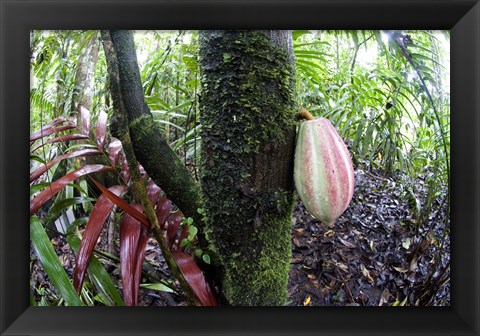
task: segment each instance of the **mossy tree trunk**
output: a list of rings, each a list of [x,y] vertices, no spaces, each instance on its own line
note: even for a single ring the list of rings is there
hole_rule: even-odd
[[[295,137],[294,115],[296,110],[295,97],[295,73],[291,35],[290,31],[202,31],[199,36],[201,83],[202,90],[200,104],[202,128],[202,145],[201,182],[209,234],[224,265],[222,291],[230,305],[282,305],[286,303],[288,277],[291,255],[291,223],[293,186],[293,161]]]
[[[154,120],[144,99],[144,95],[132,31],[122,30],[114,30],[109,33],[116,53],[120,86],[118,89],[122,96],[121,99],[113,97],[114,101],[122,101],[126,112],[126,120],[113,120],[111,125],[113,130],[118,128],[117,122],[126,122],[130,131],[130,135],[137,159],[142,165],[153,180],[182,211],[185,216],[193,218],[200,231],[202,231],[202,218],[197,209],[202,205],[200,190],[194,179],[185,168],[182,162],[169,146],[164,135]]]
[[[201,194],[194,182],[169,148],[154,122],[144,101],[132,34],[125,31],[110,31],[118,63],[120,89],[127,116],[124,122],[128,124],[136,157],[150,175],[187,216],[192,216],[213,242],[224,266],[221,289],[229,305],[281,305],[286,302],[288,277],[291,254],[290,240],[293,185],[293,159],[295,136],[294,116],[297,109],[295,105],[295,77],[291,36],[289,31],[200,32],[200,60],[202,80],[201,116],[202,120],[202,133]],[[196,208],[203,205],[207,218],[199,217]]]
[[[195,225],[198,229],[198,236],[200,247],[208,252],[210,247],[204,233],[204,223],[202,214],[198,210],[202,205],[201,191],[198,185],[174,151],[169,147],[164,135],[154,120],[144,99],[144,95],[132,31],[122,30],[114,30],[102,33],[104,40],[111,40],[115,60],[106,59],[113,76],[117,76],[116,80],[118,87],[112,90],[114,106],[114,110],[120,110],[125,111],[125,115],[121,114],[114,118],[110,121],[112,133],[119,138],[123,138],[120,130],[128,128],[135,157],[158,186],[162,188],[168,198],[177,205],[185,217],[192,217]],[[211,271],[215,274],[215,267],[204,264],[198,265],[205,271]],[[117,67],[118,71],[112,72],[112,63]],[[211,252],[212,259],[216,260],[215,255]]]

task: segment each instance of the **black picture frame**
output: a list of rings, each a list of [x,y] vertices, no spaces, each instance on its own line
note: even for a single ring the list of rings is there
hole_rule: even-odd
[[[209,1],[195,0],[159,1],[109,0],[87,1],[59,0],[0,0],[1,49],[0,176],[0,335],[297,335],[479,335],[480,299],[479,285],[480,245],[479,197],[480,181],[479,157],[480,149],[480,5],[478,0],[415,0],[411,1],[353,0],[322,1],[304,0],[259,0]],[[209,308],[183,307],[51,307],[47,308],[29,307],[29,217],[28,213],[29,101],[29,29],[130,29],[417,29],[451,29],[451,126],[452,132],[451,159],[452,230],[451,307],[362,308],[356,307],[261,307],[249,308],[231,307]]]

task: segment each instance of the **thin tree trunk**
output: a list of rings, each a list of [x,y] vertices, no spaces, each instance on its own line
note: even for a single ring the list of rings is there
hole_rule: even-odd
[[[202,157],[200,178],[209,230],[209,234],[224,265],[223,292],[230,305],[282,305],[286,303],[288,278],[290,268],[291,248],[290,244],[292,224],[293,162],[295,135],[294,115],[296,111],[295,96],[295,75],[291,31],[201,31],[199,37],[201,80],[202,90],[200,104],[202,131]]]
[[[72,110],[78,112],[78,106],[81,105],[90,111],[92,111],[92,107],[94,91],[94,71],[98,58],[99,44],[97,40],[97,32],[86,42],[85,48],[78,61],[76,69],[73,105]]]
[[[58,69],[55,75],[56,79],[56,95],[55,106],[54,117],[58,117],[64,115],[66,103],[67,103],[65,88],[64,83],[68,72],[67,63],[66,65],[70,45],[71,43],[70,34],[68,33],[65,35],[60,35],[61,49],[61,65]]]
[[[151,228],[160,247],[163,256],[168,266],[186,294],[189,301],[196,305],[200,304],[199,298],[195,295],[175,260],[162,230],[154,209],[148,198],[146,189],[141,179],[140,172],[129,132],[127,121],[129,114],[127,107],[131,109],[132,98],[137,102],[145,104],[143,94],[140,96],[132,96],[127,100],[124,95],[131,85],[138,95],[142,91],[140,76],[136,58],[132,31],[121,31],[121,36],[125,38],[115,43],[112,38],[113,32],[102,31],[102,35],[109,73],[110,88],[113,98],[114,108],[118,123],[115,128],[122,142],[123,148],[132,177],[131,176],[132,191],[137,202],[141,204],[151,226]],[[125,75],[128,75],[131,81],[125,81]],[[127,59],[128,56],[133,56],[135,59]],[[129,74],[121,73],[128,70]]]
[[[118,61],[120,88],[128,119],[130,134],[136,157],[156,184],[161,187],[169,199],[177,205],[186,217],[192,217],[199,230],[199,237],[203,248],[207,248],[203,232],[203,216],[196,210],[202,207],[200,189],[177,155],[172,151],[155,121],[145,101],[137,60],[132,31],[111,31],[110,35],[116,51]]]
[[[90,124],[90,113],[93,112],[93,103],[95,83],[95,68],[98,61],[99,46],[98,33],[95,30],[85,43],[84,49],[78,60],[76,67],[72,106],[72,114],[76,114],[77,124],[81,128],[83,124],[82,117],[80,111],[80,106],[86,109],[87,123]],[[104,186],[109,187],[118,183],[117,175],[110,173],[94,173],[92,176]],[[99,157],[95,157],[77,158],[80,165],[100,163],[108,166],[110,163],[104,155]],[[98,195],[101,191],[90,181],[88,181],[89,187]],[[91,139],[95,139],[95,133],[93,128],[90,128],[89,135]],[[88,143],[90,140],[81,140],[76,143]]]

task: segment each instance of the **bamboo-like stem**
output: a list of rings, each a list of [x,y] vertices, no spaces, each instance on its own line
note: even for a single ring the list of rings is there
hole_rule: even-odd
[[[200,302],[192,290],[182,273],[173,257],[165,237],[161,229],[153,207],[149,200],[145,186],[142,181],[138,165],[130,137],[127,121],[126,113],[120,86],[117,60],[115,50],[110,35],[109,31],[102,31],[102,37],[107,63],[108,72],[116,122],[115,129],[116,135],[122,143],[123,148],[131,175],[132,183],[132,190],[135,199],[141,204],[151,226],[153,234],[158,242],[165,260],[170,270],[179,282],[189,301],[195,305],[200,305]]]

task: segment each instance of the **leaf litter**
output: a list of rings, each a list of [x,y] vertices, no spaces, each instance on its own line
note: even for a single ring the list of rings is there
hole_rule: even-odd
[[[446,210],[440,198],[434,201],[432,214],[422,226],[418,226],[412,207],[404,193],[406,175],[400,174],[394,178],[382,176],[380,171],[370,172],[359,167],[355,171],[355,190],[351,204],[331,229],[319,222],[309,214],[299,200],[294,209],[294,225],[292,242],[293,254],[289,283],[289,305],[302,306],[306,298],[311,298],[309,306],[389,306],[398,305],[421,306],[450,306],[450,241],[448,233],[442,247],[441,242],[444,235]],[[416,183],[420,189],[424,184],[411,180],[407,183]]]
[[[296,201],[293,216],[291,271],[289,275],[288,292],[288,305],[293,306],[450,306],[450,238],[447,234],[442,248],[441,241],[445,229],[449,230],[449,220],[446,229],[443,219],[446,215],[445,205],[440,198],[434,201],[433,208],[423,225],[419,225],[414,215],[415,211],[405,194],[406,185],[414,183],[420,188],[417,197],[421,203],[424,185],[418,181],[405,181],[406,177],[400,174],[394,178],[383,176],[381,172],[357,167],[355,171],[355,190],[351,204],[331,229],[319,222],[307,212],[300,200]],[[171,276],[155,239],[149,238],[147,246],[141,284],[167,284],[178,289],[178,282]],[[43,300],[51,304],[59,301],[59,297],[33,252],[31,252],[31,281],[32,293],[37,302]],[[168,306],[188,305],[181,292],[150,290],[154,285],[143,285],[139,292],[139,305]],[[52,243],[68,274],[72,277],[75,256],[63,237],[52,238]],[[103,264],[121,291],[119,264],[113,260],[101,258]],[[95,249],[107,251],[107,233],[105,228]],[[114,255],[119,255],[118,244],[116,244]],[[117,240],[119,230],[114,230]]]

